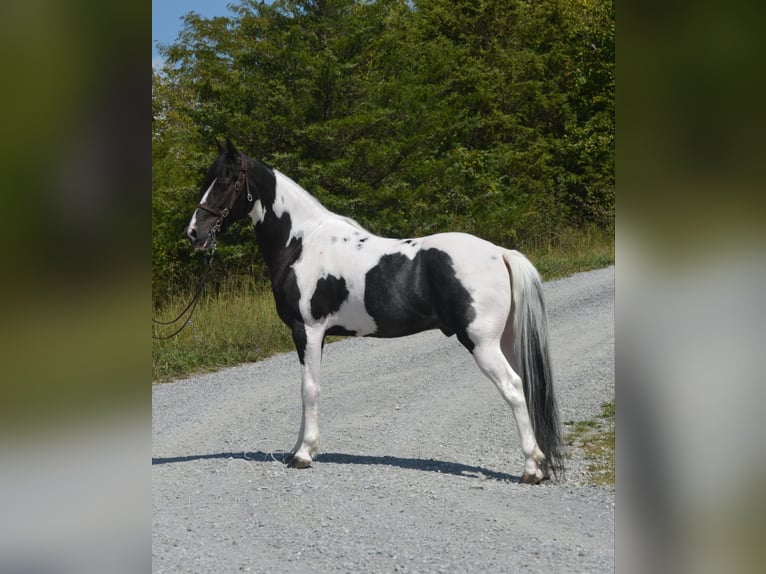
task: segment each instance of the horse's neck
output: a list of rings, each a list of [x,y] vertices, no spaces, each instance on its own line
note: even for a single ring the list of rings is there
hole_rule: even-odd
[[[325,221],[330,217],[336,217],[336,215],[323,206],[318,200],[288,177],[274,169],[276,181],[276,195],[273,207],[275,214],[281,218],[285,212],[289,214],[295,234],[304,234]]]
[[[331,217],[337,217],[306,191],[286,176],[275,170],[273,188],[260,190],[260,198],[252,210],[251,215],[255,228],[258,241],[273,280],[281,276],[300,255],[302,248],[302,238],[310,234],[310,232]]]

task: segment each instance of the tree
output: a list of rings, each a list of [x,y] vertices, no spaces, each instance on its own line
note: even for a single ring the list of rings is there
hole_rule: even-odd
[[[181,236],[201,173],[211,163],[215,137],[232,137],[244,149],[289,174],[333,210],[354,217],[377,234],[411,236],[458,228],[510,246],[552,239],[565,226],[612,225],[614,204],[614,6],[606,0],[483,1],[479,0],[277,0],[271,4],[246,0],[233,7],[233,17],[207,19],[189,13],[178,42],[162,49],[168,63],[163,73],[153,78],[154,259],[158,298],[172,286],[188,284],[194,261]],[[222,266],[234,273],[261,272],[253,235],[246,225],[229,231],[221,240]]]

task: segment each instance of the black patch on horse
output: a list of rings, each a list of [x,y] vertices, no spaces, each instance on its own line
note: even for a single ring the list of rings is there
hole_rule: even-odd
[[[400,253],[386,255],[366,274],[365,295],[364,300],[366,309],[375,322],[378,330],[371,336],[380,337],[399,337],[438,327],[448,336],[457,333],[458,338],[469,351],[473,350],[474,344],[467,335],[467,327],[476,317],[471,295],[457,278],[450,257],[446,252],[436,249],[420,250],[413,260]]]
[[[338,311],[349,295],[345,279],[336,277],[331,274],[318,280],[310,302],[312,316],[317,320],[330,315]]]
[[[299,358],[300,363],[304,365],[305,357],[305,351],[307,344],[307,337],[305,328],[305,324],[301,322],[298,322],[293,325],[292,332],[293,339]]]
[[[289,240],[292,227],[292,221],[289,213],[283,213],[281,217],[277,217],[273,210],[276,193],[276,181],[273,170],[262,164],[256,163],[257,170],[250,170],[257,183],[258,195],[264,209],[264,219],[255,225],[256,237],[269,272],[278,315],[281,319],[292,331],[300,361],[303,363],[306,343],[305,329],[299,307],[301,295],[293,265],[302,255],[302,239],[294,237]]]
[[[304,323],[299,310],[299,303],[301,295],[297,281],[297,277],[292,265],[283,267],[283,272],[277,274],[269,267],[272,277],[272,290],[276,305],[277,313],[282,321],[291,329],[301,365],[304,363],[304,355],[307,342]],[[297,261],[302,251],[302,240],[294,238],[287,249],[292,253]]]

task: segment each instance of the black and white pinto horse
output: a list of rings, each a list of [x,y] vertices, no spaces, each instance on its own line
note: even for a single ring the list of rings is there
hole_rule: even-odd
[[[447,336],[455,335],[471,354],[482,372],[494,383],[511,408],[519,432],[525,464],[521,482],[535,483],[563,472],[560,429],[549,360],[547,324],[541,282],[535,267],[521,254],[465,233],[442,233],[414,239],[392,239],[373,235],[351,219],[332,213],[287,176],[237,151],[229,140],[225,147],[218,143],[219,154],[202,185],[200,201],[185,232],[193,246],[207,251],[215,245],[215,233],[224,231],[232,222],[249,216],[254,224],[256,236],[269,270],[276,309],[282,321],[291,329],[302,370],[302,416],[297,441],[286,461],[291,467],[308,468],[319,447],[318,410],[320,362],[325,335],[399,337],[438,328]]]

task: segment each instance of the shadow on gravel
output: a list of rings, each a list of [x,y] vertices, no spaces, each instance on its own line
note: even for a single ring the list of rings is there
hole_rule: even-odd
[[[371,465],[382,465],[408,469],[428,471],[472,478],[481,478],[480,474],[487,478],[503,481],[520,482],[520,477],[487,469],[479,466],[472,466],[454,462],[449,462],[430,459],[420,459],[383,456],[358,455],[338,453],[321,453],[316,458],[316,462],[336,464]]]
[[[381,465],[407,469],[426,471],[471,478],[489,478],[501,481],[519,482],[521,477],[501,472],[493,471],[482,467],[429,459],[404,458],[389,456],[378,456],[337,453],[322,453],[316,456],[315,462],[333,464],[370,466]],[[256,462],[283,462],[288,453],[254,451],[256,452],[228,452],[212,454],[204,454],[162,458],[152,458],[152,465],[170,464],[210,459],[238,459]]]

